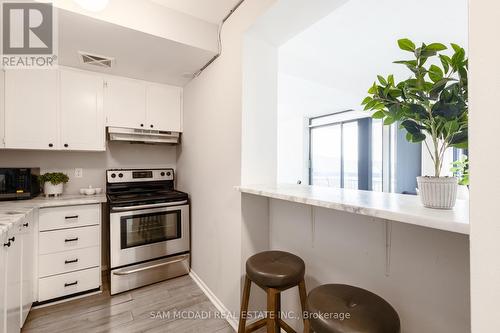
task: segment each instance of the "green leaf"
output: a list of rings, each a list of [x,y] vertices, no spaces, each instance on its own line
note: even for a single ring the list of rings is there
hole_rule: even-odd
[[[392,74],[388,76],[388,83],[392,86],[394,86],[394,77]]]
[[[384,120],[383,124],[385,125],[389,125],[393,124],[396,120],[390,116],[387,116]]]
[[[435,51],[442,51],[447,49],[447,48],[444,44],[438,43],[433,43],[426,46],[427,51],[428,50]]]
[[[444,55],[439,55],[441,63],[443,67],[445,73],[448,73],[449,69],[449,63],[451,62],[451,58],[449,62],[448,59],[450,58]]]
[[[419,116],[419,118],[428,118],[429,115],[425,108],[421,105],[417,104],[410,104],[409,107],[410,112],[411,112],[414,114]]]
[[[368,93],[371,94],[376,94],[377,92],[377,86],[375,82],[374,82],[372,86],[369,88]]]
[[[371,101],[372,101],[372,97],[369,96],[367,97],[362,101],[361,105],[364,105]]]
[[[450,44],[454,50],[456,52],[457,52],[461,49],[462,49],[459,45],[452,43],[450,43]]]
[[[444,74],[442,70],[442,69],[435,65],[431,65],[428,72],[429,77],[434,83],[439,81],[443,78]]]
[[[407,39],[399,39],[398,41],[398,45],[400,49],[407,51],[414,52],[415,50],[415,45],[411,40]]]
[[[387,85],[387,81],[380,75],[377,75],[377,77],[381,85],[385,86]]]
[[[378,111],[372,114],[372,118],[377,119],[381,119],[385,117],[385,115],[382,111]]]

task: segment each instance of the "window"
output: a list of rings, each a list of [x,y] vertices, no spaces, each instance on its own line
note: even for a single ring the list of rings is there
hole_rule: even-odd
[[[383,126],[381,121],[371,119],[366,112],[350,110],[309,119],[309,131],[310,139],[309,154],[310,164],[309,175],[311,185],[316,185],[341,188],[383,191]]]

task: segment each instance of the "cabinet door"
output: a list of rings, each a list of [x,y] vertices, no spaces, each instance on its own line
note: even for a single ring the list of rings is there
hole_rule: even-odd
[[[182,89],[178,87],[163,85],[150,84],[147,88],[146,111],[147,120],[146,125],[149,128],[167,131],[181,132],[181,118],[182,102],[181,104]]]
[[[5,148],[30,149],[56,149],[59,147],[58,102],[58,72],[54,70],[31,69],[29,70],[7,70],[5,74]]]
[[[34,247],[34,226],[32,214],[30,214],[28,218],[23,222],[22,227],[21,242],[22,240],[22,257],[21,264],[22,262],[21,281],[21,310],[20,317],[21,327],[24,323],[32,306],[34,299],[34,258],[35,254]]]
[[[134,128],[146,128],[145,119],[145,111],[146,89],[145,84],[139,81],[127,79],[110,78],[106,79],[105,92],[104,107],[107,119],[107,126]]]
[[[85,73],[69,70],[61,70],[60,75],[61,141],[61,148],[64,150],[76,150],[99,151],[105,150],[105,129],[102,102],[103,104],[103,80],[98,75]]]
[[[11,333],[20,332],[21,322],[20,324],[21,310],[21,244],[20,235],[16,232],[9,232],[10,243],[10,247],[7,248],[7,264],[6,287],[6,297],[5,301],[6,309],[6,332]]]

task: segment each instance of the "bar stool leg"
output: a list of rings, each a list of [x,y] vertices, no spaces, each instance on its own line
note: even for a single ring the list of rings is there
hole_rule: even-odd
[[[245,276],[245,281],[243,293],[242,298],[241,308],[239,322],[238,333],[245,333],[246,321],[247,314],[248,310],[249,301],[251,285],[251,280],[247,277],[249,276]]]
[[[279,291],[273,288],[268,288],[267,291],[267,310],[268,314],[267,321],[267,333],[280,333],[279,321],[277,319],[277,313],[276,308],[277,294],[279,294]]]
[[[306,310],[306,305],[307,293],[306,289],[305,282],[303,279],[299,284],[299,292],[301,304],[303,315]],[[303,320],[304,328],[304,333],[308,333],[312,332],[310,326],[309,320],[308,320],[305,316]]]

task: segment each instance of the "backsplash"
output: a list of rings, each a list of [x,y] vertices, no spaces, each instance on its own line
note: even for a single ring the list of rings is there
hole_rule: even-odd
[[[47,151],[5,150],[0,150],[0,167],[40,167],[41,173],[59,171],[68,175],[70,179],[64,189],[64,193],[70,194],[74,194],[78,193],[80,188],[91,186],[94,187],[101,187],[105,192],[105,170],[112,168],[149,168],[170,167],[175,169],[176,163],[176,146],[133,144],[118,142],[108,142],[107,152],[81,152]],[[83,177],[79,178],[75,178],[75,168],[83,168]]]

